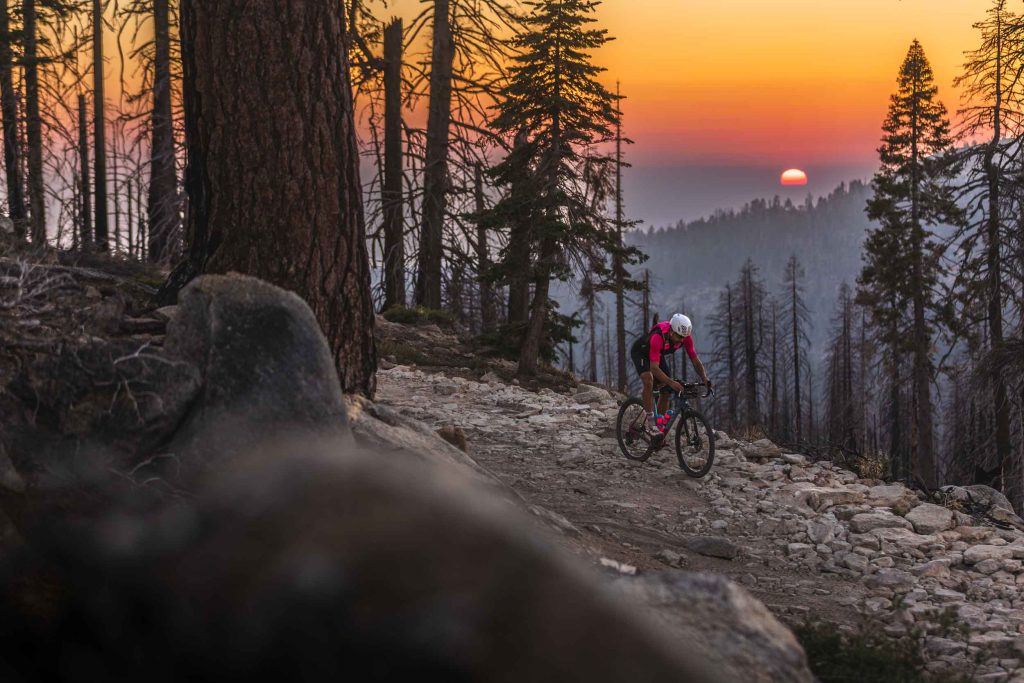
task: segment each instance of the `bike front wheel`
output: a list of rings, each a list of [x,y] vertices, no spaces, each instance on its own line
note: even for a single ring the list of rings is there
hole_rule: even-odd
[[[715,435],[706,418],[699,412],[692,410],[686,410],[679,417],[675,432],[675,441],[677,456],[680,467],[691,477],[698,478],[705,476],[711,469],[713,462],[715,450]]]
[[[616,434],[619,446],[623,454],[627,459],[642,462],[648,459],[653,451],[650,445],[650,440],[646,433],[645,428],[646,411],[639,399],[630,397],[621,404],[617,417],[616,424]]]

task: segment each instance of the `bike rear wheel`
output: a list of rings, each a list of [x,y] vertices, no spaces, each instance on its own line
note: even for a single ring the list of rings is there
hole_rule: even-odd
[[[639,399],[631,397],[622,403],[617,416],[616,425],[616,434],[620,450],[627,459],[642,462],[649,458],[654,449],[650,445],[650,440],[646,433],[645,428],[646,411]]]
[[[706,418],[699,412],[689,409],[679,416],[675,432],[675,439],[677,456],[680,467],[691,477],[698,478],[705,476],[710,470],[713,463],[715,448],[715,435]]]

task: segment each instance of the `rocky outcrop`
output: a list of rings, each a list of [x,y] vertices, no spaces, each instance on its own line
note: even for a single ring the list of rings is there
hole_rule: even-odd
[[[657,544],[643,550],[662,567],[710,566],[743,582],[781,619],[797,624],[810,617],[832,620],[841,608],[859,612],[873,629],[896,637],[922,632],[930,671],[961,670],[978,662],[977,675],[1004,681],[1024,657],[1012,644],[1024,642],[1024,535],[1008,522],[1018,518],[983,488],[968,496],[952,489],[934,499],[899,485],[859,479],[856,474],[825,461],[816,462],[764,442],[748,443],[718,432],[715,466],[702,481],[689,480],[674,469],[671,452],[639,466],[624,462],[614,438],[615,402],[581,403],[579,392],[528,391],[493,378],[483,381],[428,374],[402,365],[380,375],[380,388],[403,413],[438,425],[453,424],[465,429],[471,451],[489,443],[499,459],[524,460],[505,477],[568,508],[578,499],[578,516],[564,514],[573,547],[606,540],[605,520],[591,526],[587,519],[611,519],[617,530],[634,523],[641,527],[628,543],[617,543],[627,535],[615,533],[609,541],[633,551],[645,537]],[[600,563],[623,574],[620,583],[645,580],[651,571],[634,557],[598,557]],[[405,399],[407,395],[434,395],[433,384],[455,385],[442,398],[429,402]],[[680,500],[681,489],[698,492],[707,509]]]
[[[687,572],[658,572],[617,579],[612,586],[632,602],[648,607],[676,643],[695,653],[726,681],[748,681],[752,683],[772,683],[776,682],[811,683],[814,679],[809,670],[805,653],[790,629],[784,625],[759,601],[738,585],[720,576]]]
[[[0,583],[0,659],[16,668],[31,654],[37,674],[68,661],[61,647],[73,641],[76,660],[91,664],[63,672],[63,680],[94,680],[95,670],[118,672],[123,679],[217,680],[253,677],[287,680],[393,680],[423,676],[445,680],[619,681],[624,680],[730,680],[707,669],[705,658],[602,586],[596,575],[542,541],[516,511],[474,486],[455,469],[356,451],[350,442],[305,440],[277,442],[222,467],[193,500],[179,503],[154,519],[119,516],[101,521],[89,539],[63,540],[64,576],[77,590],[59,594],[53,617],[39,623]]]
[[[233,275],[199,277],[182,292],[166,336],[157,343],[95,337],[67,340],[53,353],[28,366],[5,388],[5,403],[11,406],[0,434],[0,504],[22,530],[53,516],[65,521],[91,516],[116,500],[130,499],[137,504],[157,504],[190,491],[211,463],[238,455],[269,436],[292,430],[324,436],[347,435],[347,413],[328,348],[310,310],[297,296],[252,278]]]

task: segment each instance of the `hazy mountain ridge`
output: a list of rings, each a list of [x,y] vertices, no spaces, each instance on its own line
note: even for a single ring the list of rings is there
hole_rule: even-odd
[[[801,206],[780,198],[753,200],[738,210],[720,211],[709,217],[689,222],[679,222],[675,227],[635,231],[628,239],[650,257],[637,272],[645,268],[651,271],[653,309],[663,314],[684,306],[697,319],[699,344],[702,350],[710,349],[710,337],[700,329],[717,301],[719,291],[736,278],[741,267],[749,256],[760,270],[770,293],[778,295],[781,291],[784,265],[792,254],[797,255],[805,269],[805,300],[811,313],[813,352],[822,351],[838,290],[842,283],[854,285],[861,268],[861,250],[866,231],[872,225],[863,209],[871,191],[870,186],[860,181],[853,181],[814,201],[809,196]]]

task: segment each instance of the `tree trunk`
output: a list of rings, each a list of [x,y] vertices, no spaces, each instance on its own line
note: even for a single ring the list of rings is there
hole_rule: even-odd
[[[100,251],[108,251],[108,227],[106,171],[104,78],[102,0],[93,0],[92,6],[93,10],[94,86],[94,134],[95,156],[94,180],[95,186],[95,246]]]
[[[344,50],[344,17],[341,3],[296,3],[285,0],[203,2],[183,0],[181,11],[186,136],[189,157],[187,170],[189,257],[165,286],[165,295],[174,292],[195,273],[236,271],[258,277],[295,292],[308,303],[324,331],[336,363],[344,392],[374,393],[376,360],[369,272],[347,56]]]
[[[557,246],[548,238],[544,243],[538,265],[538,270],[535,282],[533,300],[531,306],[531,314],[520,352],[518,367],[518,373],[522,376],[532,376],[536,374],[547,317],[549,304],[548,299],[552,266],[552,262],[555,257]]]
[[[727,285],[726,290],[727,349],[728,363],[728,381],[729,391],[728,404],[730,428],[735,428],[737,421],[737,399],[735,349],[735,341],[731,286]]]
[[[798,296],[797,292],[796,269],[794,268],[791,286],[792,326],[793,354],[794,380],[795,422],[795,443],[802,443],[801,385],[800,380],[799,320]]]
[[[591,288],[588,293],[587,302],[587,310],[589,326],[589,340],[590,344],[589,363],[589,370],[588,375],[590,380],[596,382],[598,377],[597,350],[596,341],[595,295],[591,284]]]
[[[8,1],[4,0],[0,12],[0,110],[3,122],[4,152],[9,216],[13,221],[16,237],[24,238],[25,222],[27,216],[23,190],[19,141],[19,129],[17,95],[13,83],[13,37],[11,33],[9,7]]]
[[[478,219],[477,228],[477,268],[479,283],[479,291],[482,331],[487,332],[494,331],[496,323],[496,316],[493,287],[490,278],[489,271],[491,267],[487,231],[482,221]],[[477,217],[482,216],[485,208],[483,185],[483,170],[479,163],[475,166],[474,184],[475,206]]]
[[[433,25],[433,39],[428,117],[423,178],[423,200],[416,297],[417,304],[434,309],[441,308],[443,227],[447,201],[448,183],[447,161],[451,112],[452,68],[455,50],[450,23],[450,0],[434,0]]]
[[[382,186],[382,199],[384,242],[384,298],[383,309],[405,305],[404,252],[403,154],[402,145],[402,88],[401,74],[403,55],[403,24],[401,19],[396,18],[384,29],[384,93],[385,103],[384,126],[384,176]]]
[[[83,252],[92,248],[92,221],[90,201],[90,181],[86,99],[84,94],[78,94],[78,136],[81,194],[80,217],[79,227],[80,231],[80,245]]]
[[[744,361],[746,369],[745,378],[745,403],[746,411],[745,420],[747,429],[760,423],[757,389],[757,353],[755,341],[754,314],[754,298],[753,275],[748,270],[744,275],[744,296]]]
[[[171,91],[169,10],[167,0],[153,0],[154,36],[154,63],[153,108],[151,116],[152,138],[148,195],[148,220],[150,227],[149,234],[148,257],[151,262],[157,263],[166,261],[170,256],[170,247],[178,227],[179,221]]]
[[[30,211],[30,233],[34,243],[43,245],[46,241],[45,192],[42,161],[42,122],[40,114],[36,18],[36,0],[24,0],[23,7],[25,100],[28,173],[28,188]]]
[[[509,283],[507,320],[511,324],[525,324],[528,318],[529,300],[529,277],[532,241],[531,236],[531,226],[528,217],[517,217],[512,224],[507,248],[508,252],[507,263],[509,267],[508,279]],[[527,143],[526,131],[521,131],[515,138],[513,149],[513,155]],[[520,183],[513,181],[510,192],[514,197],[523,193]]]
[[[624,216],[622,196],[622,154],[621,111],[617,109],[616,136],[616,183],[615,190],[616,204],[615,208],[616,220],[616,251],[613,257],[613,270],[616,313],[616,346],[617,368],[617,387],[619,391],[626,392],[626,344],[624,299],[625,279],[626,275],[621,250],[623,246],[623,232]],[[619,92],[617,83],[616,95],[618,98]]]

